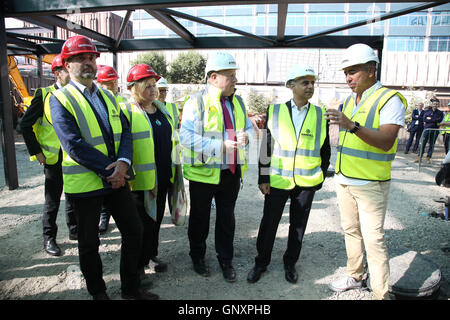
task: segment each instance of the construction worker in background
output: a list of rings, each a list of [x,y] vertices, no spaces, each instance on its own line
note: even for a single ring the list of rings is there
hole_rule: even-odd
[[[169,88],[169,87],[165,78],[161,77],[157,82],[156,84],[159,94],[157,99],[165,104],[166,107],[170,115],[174,121],[175,123],[175,128],[177,129],[179,128],[180,120],[180,112],[176,104],[176,103],[167,102],[166,99]]]
[[[446,156],[450,149],[450,112],[448,109],[445,113],[443,120],[440,124],[440,129],[446,129],[446,131],[442,131],[444,148],[444,150]],[[448,104],[449,110],[450,108],[450,101]]]
[[[296,283],[298,279],[295,265],[299,258],[302,246],[302,241],[306,228],[315,192],[321,188],[329,166],[331,152],[329,138],[328,124],[325,118],[325,109],[314,105],[309,102],[314,93],[314,86],[317,76],[312,67],[305,65],[294,65],[288,73],[285,85],[292,90],[293,98],[282,104],[270,105],[267,112],[266,123],[260,150],[258,185],[260,190],[265,197],[263,215],[260,225],[256,244],[258,254],[255,260],[255,267],[249,272],[247,280],[251,283],[257,282],[269,264],[278,226],[283,213],[286,202],[290,198],[288,243],[283,258],[286,280],[291,283]]]
[[[100,54],[93,43],[86,36],[76,35],[66,40],[61,51],[64,64],[70,75],[71,81],[65,87],[53,92],[50,101],[51,119],[63,150],[63,172],[65,195],[71,199],[78,221],[78,250],[81,271],[86,281],[87,289],[95,300],[109,300],[103,278],[102,262],[99,253],[99,243],[98,225],[102,205],[108,206],[122,236],[120,271],[122,298],[131,299],[153,300],[159,298],[141,286],[138,270],[139,253],[142,247],[142,224],[132,199],[127,180],[131,177],[130,169],[132,157],[132,139],[127,119],[120,110],[116,99],[111,92],[98,87],[92,82],[96,75],[96,59]]]
[[[37,89],[35,93],[30,106],[27,110],[22,119],[20,125],[24,139],[26,145],[32,161],[38,160],[39,164],[44,166],[45,184],[45,202],[43,216],[42,220],[43,224],[44,250],[49,254],[55,256],[61,255],[61,250],[56,242],[57,232],[58,228],[56,223],[57,215],[59,208],[61,195],[63,191],[63,180],[61,164],[62,162],[62,154],[60,143],[52,126],[44,114],[44,103],[49,93],[64,86],[69,82],[70,78],[68,71],[66,70],[62,61],[61,55],[57,55],[53,60],[51,70],[55,76],[56,80],[55,84],[51,86]],[[65,206],[67,227],[69,228],[69,240],[77,240],[77,228],[76,219],[73,208],[66,197]]]
[[[146,279],[145,268],[152,260],[155,264],[155,272],[163,272],[167,270],[167,264],[158,258],[159,236],[160,229],[165,210],[165,206],[168,190],[173,186],[175,168],[172,159],[172,152],[175,148],[176,139],[172,139],[175,128],[173,121],[164,104],[156,99],[158,94],[157,81],[161,78],[148,64],[137,64],[130,69],[127,76],[127,86],[132,95],[128,105],[120,104],[131,125],[131,130],[133,137],[133,164],[136,174],[136,178],[130,182],[133,197],[144,228],[143,237],[143,249],[139,261],[139,270],[142,280]]]
[[[184,107],[180,133],[180,141],[184,148],[184,177],[189,181],[190,203],[190,211],[188,233],[190,244],[190,254],[195,272],[205,277],[209,276],[209,269],[205,261],[206,241],[209,232],[211,203],[214,196],[216,203],[215,246],[218,259],[226,281],[232,282],[236,281],[236,272],[232,265],[234,250],[233,246],[235,227],[235,219],[234,210],[241,182],[247,169],[246,157],[244,148],[248,145],[253,127],[241,97],[234,94],[237,81],[236,72],[238,68],[234,59],[229,53],[221,52],[215,52],[208,58],[205,71],[207,82],[206,88],[199,92],[191,94]]]
[[[326,115],[331,124],[338,124],[340,128],[337,159],[335,167],[337,186],[337,199],[340,210],[341,222],[344,231],[347,256],[347,275],[329,285],[332,290],[339,292],[361,287],[364,274],[364,247],[366,251],[372,291],[374,299],[389,299],[389,258],[384,235],[384,226],[391,176],[391,165],[396,155],[399,129],[404,126],[405,112],[407,105],[406,99],[399,92],[384,87],[377,81],[376,72],[379,59],[376,53],[366,44],[354,44],[344,51],[341,67],[346,77],[346,82],[353,92],[345,101],[341,112],[334,109],[328,109]]]
[[[119,76],[114,68],[106,65],[97,65],[97,81],[103,89],[110,90],[114,95],[119,103],[123,103],[126,102],[126,98],[125,98],[118,93],[118,82]],[[111,215],[110,211],[104,205],[101,212],[99,228],[99,233],[101,234],[105,233],[108,229]]]

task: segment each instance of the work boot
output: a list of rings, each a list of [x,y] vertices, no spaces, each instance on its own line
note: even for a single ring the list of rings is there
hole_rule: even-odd
[[[416,160],[414,160],[414,163],[419,163],[419,162],[421,159],[420,155],[419,157],[418,155]]]
[[[426,163],[429,164],[431,163],[431,158],[429,157],[427,157]]]

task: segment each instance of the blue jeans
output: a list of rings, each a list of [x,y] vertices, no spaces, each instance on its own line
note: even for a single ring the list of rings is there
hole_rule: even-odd
[[[427,154],[428,159],[429,158],[431,158],[434,150],[434,146],[436,141],[439,134],[439,131],[431,130],[425,130],[423,134],[422,146],[421,151],[421,155],[423,156],[426,147],[426,143],[429,142],[429,146]]]

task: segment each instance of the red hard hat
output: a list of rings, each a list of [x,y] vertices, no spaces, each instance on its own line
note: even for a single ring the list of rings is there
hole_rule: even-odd
[[[55,68],[62,67],[64,67],[63,60],[61,54],[59,54],[54,57],[54,58],[51,65],[51,72],[53,72]]]
[[[112,67],[104,65],[97,65],[97,80],[98,82],[102,82],[114,80],[119,79],[117,72]]]
[[[153,69],[153,68],[146,64],[137,64],[130,69],[127,76],[127,87],[129,90],[133,84],[137,81],[148,77],[153,77],[157,82],[161,77],[162,76],[156,74],[156,73]]]
[[[63,60],[67,60],[69,57],[83,53],[93,53],[97,55],[97,58],[100,54],[96,47],[89,38],[81,35],[77,35],[69,38],[64,42],[61,52],[62,58]]]

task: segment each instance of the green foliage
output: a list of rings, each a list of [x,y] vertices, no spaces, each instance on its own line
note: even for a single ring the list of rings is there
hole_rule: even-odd
[[[250,112],[257,113],[265,113],[270,103],[271,99],[253,89],[250,89],[250,91],[248,95],[246,105]]]
[[[165,77],[167,76],[167,66],[166,59],[164,54],[152,51],[152,52],[141,54],[138,55],[136,59],[131,62],[132,66],[139,64],[143,64],[142,63],[150,65],[158,75]]]
[[[173,83],[196,84],[204,82],[204,72],[206,65],[206,59],[200,54],[196,52],[189,52],[185,53],[180,53],[176,59],[172,62],[170,66],[170,70],[167,77],[169,82]]]

